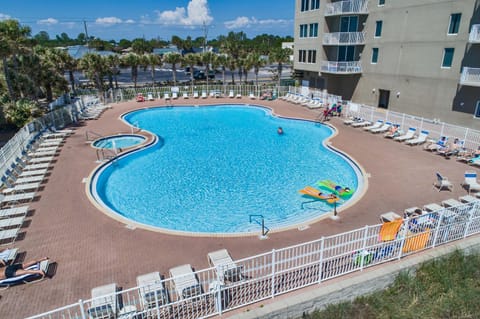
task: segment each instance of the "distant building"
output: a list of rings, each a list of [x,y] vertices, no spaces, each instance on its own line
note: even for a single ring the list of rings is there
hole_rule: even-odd
[[[302,82],[319,89],[326,89],[331,93],[340,95],[349,100],[386,109],[473,127],[480,128],[480,67],[480,0],[353,0],[347,1],[325,0],[296,0],[294,40],[294,71]]]
[[[90,53],[95,53],[104,56],[112,55],[117,54],[111,51],[97,51],[96,49],[90,48],[90,50],[87,46],[83,45],[77,45],[73,46],[69,46],[65,48],[70,55],[71,56],[76,59],[78,59],[82,58],[85,54]]]
[[[169,53],[176,53],[181,54],[181,51],[174,45],[170,45],[170,46],[163,48],[154,48],[153,51],[154,54],[163,55]]]
[[[294,42],[282,42],[281,47],[283,49],[289,48],[290,49],[291,49],[293,53],[294,52]],[[292,53],[292,55],[290,55],[290,61],[293,62],[294,60],[294,54]]]

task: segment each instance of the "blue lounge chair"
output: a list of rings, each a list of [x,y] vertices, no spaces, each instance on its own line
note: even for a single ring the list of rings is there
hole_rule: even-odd
[[[31,283],[41,281],[45,277],[38,274],[26,274],[13,277],[0,280],[0,287],[8,288],[8,287],[16,285],[21,284]],[[29,267],[25,268],[27,270],[43,270],[45,274],[48,272],[49,260],[44,260]]]

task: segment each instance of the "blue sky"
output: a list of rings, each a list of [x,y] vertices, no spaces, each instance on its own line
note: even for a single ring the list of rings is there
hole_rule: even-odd
[[[126,38],[130,39],[142,37],[149,39],[158,37],[165,40],[170,40],[172,35],[177,35],[183,38],[189,35],[193,38],[203,36],[204,30],[202,26],[204,21],[207,26],[209,40],[220,35],[225,35],[230,31],[238,32],[243,30],[250,39],[256,35],[264,33],[282,36],[293,35],[293,25],[295,1],[291,0],[138,0],[79,0],[75,1],[65,0],[59,1],[39,0],[2,1],[0,8],[0,19],[13,18],[19,20],[21,24],[31,26],[33,36],[40,31],[47,31],[52,39],[57,34],[64,32],[74,39],[79,33],[84,31],[83,21],[86,21],[89,36],[95,36],[106,40]]]

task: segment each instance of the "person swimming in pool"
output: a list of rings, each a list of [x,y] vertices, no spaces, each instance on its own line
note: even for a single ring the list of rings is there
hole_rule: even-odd
[[[277,129],[277,133],[280,135],[281,135],[285,132],[283,132],[283,128],[282,127],[278,127]]]

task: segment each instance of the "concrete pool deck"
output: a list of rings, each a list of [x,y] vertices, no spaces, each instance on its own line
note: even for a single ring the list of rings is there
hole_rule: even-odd
[[[55,264],[56,271],[54,277],[32,285],[21,285],[0,291],[0,318],[21,318],[37,314],[76,302],[80,299],[90,299],[90,288],[115,282],[119,287],[128,288],[134,287],[137,275],[157,271],[165,275],[171,267],[187,263],[198,269],[207,268],[207,252],[227,248],[235,260],[279,248],[378,223],[380,214],[391,211],[401,214],[405,208],[424,205],[468,194],[460,185],[466,170],[478,170],[465,164],[424,151],[421,146],[409,146],[386,139],[382,136],[344,125],[341,119],[335,118],[328,122],[338,129],[338,134],[331,139],[332,146],[344,152],[360,164],[368,175],[368,189],[359,201],[339,214],[339,220],[323,219],[303,231],[293,230],[269,234],[268,240],[259,240],[258,236],[238,237],[193,237],[164,234],[141,229],[132,229],[100,212],[89,200],[85,191],[85,180],[97,166],[95,149],[86,142],[86,132],[91,131],[105,136],[120,133],[131,133],[131,128],[118,118],[122,113],[141,107],[164,105],[164,100],[141,103],[131,102],[112,105],[98,120],[85,121],[75,128],[75,134],[67,138],[37,201],[30,203],[32,214],[20,237],[13,246],[24,252],[24,261],[48,255]],[[173,105],[229,103],[238,103],[262,105],[272,108],[275,114],[287,117],[315,119],[320,112],[279,100],[267,101],[222,98],[216,99],[202,99],[174,100]],[[449,178],[454,185],[453,191],[438,191],[432,187],[437,170]]]

